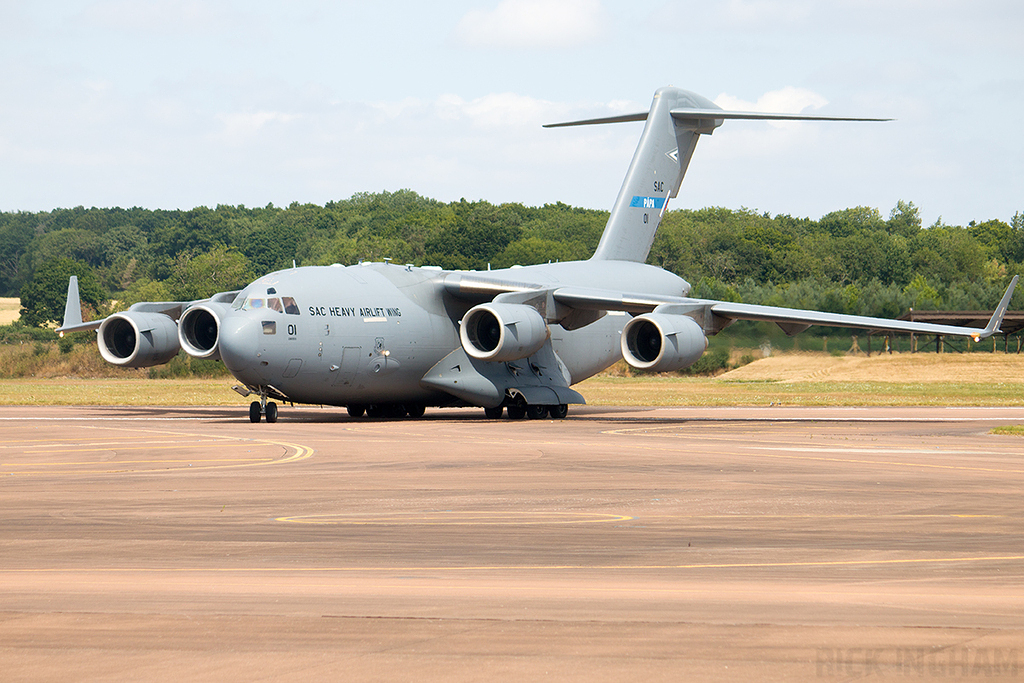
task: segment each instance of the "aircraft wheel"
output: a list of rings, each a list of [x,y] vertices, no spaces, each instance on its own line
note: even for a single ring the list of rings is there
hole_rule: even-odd
[[[377,404],[371,404],[366,407],[366,416],[370,418],[380,418],[385,416],[385,406]]]
[[[526,416],[530,419],[543,419],[548,413],[548,407],[543,405],[530,404],[526,406]]]
[[[354,418],[359,418],[363,416],[366,412],[366,406],[359,404],[351,404],[347,406],[347,411],[349,415]]]
[[[425,412],[425,406],[422,404],[410,404],[405,406],[408,416],[412,418],[419,418],[423,416]]]
[[[502,416],[504,410],[502,406],[500,406],[493,408],[484,408],[485,417],[489,419],[500,419]]]
[[[259,423],[261,419],[262,411],[261,405],[259,401],[254,401],[250,404],[249,411],[249,418],[251,423]]]
[[[509,418],[515,420],[523,419],[526,415],[527,407],[524,402],[515,402],[507,406],[507,413]]]
[[[553,405],[548,407],[548,414],[553,419],[564,419],[568,413],[568,404],[560,404],[558,405]]]
[[[278,418],[278,405],[274,402],[268,402],[266,406],[265,417],[267,423],[275,423]]]

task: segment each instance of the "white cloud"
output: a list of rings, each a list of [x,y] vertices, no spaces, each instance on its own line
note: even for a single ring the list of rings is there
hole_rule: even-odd
[[[810,90],[799,88],[792,86],[788,86],[782,89],[768,92],[759,97],[756,102],[749,102],[725,93],[720,94],[715,100],[716,104],[724,109],[738,111],[768,112],[777,113],[801,113],[808,107],[817,109],[829,103],[823,96]]]
[[[455,30],[455,37],[465,45],[477,48],[570,48],[592,43],[605,35],[608,23],[606,11],[599,0],[502,0],[493,10],[471,10],[460,20]]]
[[[726,110],[774,113],[804,113],[805,109],[812,108],[817,109],[829,103],[824,97],[812,91],[791,86],[768,92],[759,97],[756,102],[749,102],[724,93],[719,95],[714,101],[719,106]],[[804,134],[805,125],[799,122],[770,121],[766,124],[759,124],[747,130],[749,137],[744,144],[767,153],[777,153],[795,142],[796,136]]]
[[[436,102],[437,116],[443,120],[465,120],[474,128],[487,129],[530,126],[535,127],[548,121],[559,109],[553,103],[508,92],[490,94],[467,101],[455,95],[442,95]]]
[[[260,111],[256,112],[246,112],[226,113],[216,116],[224,125],[223,133],[227,139],[238,141],[244,141],[258,133],[269,124],[278,123],[289,123],[299,118],[298,115],[272,111]]]

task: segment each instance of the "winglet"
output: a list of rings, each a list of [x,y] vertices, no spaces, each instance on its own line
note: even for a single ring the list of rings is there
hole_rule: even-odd
[[[1018,282],[1019,276],[1015,275],[995,310],[983,333],[976,338],[976,341],[981,338],[986,338],[999,331],[1000,326],[1007,311],[1016,286]]]
[[[69,280],[67,301],[65,307],[63,324],[55,330],[61,338],[67,332],[74,332],[98,329],[105,319],[99,319],[83,323],[77,276],[71,276]]]
[[[66,303],[63,321],[61,329],[77,326],[83,323],[81,306],[77,276],[72,275],[69,280]]]

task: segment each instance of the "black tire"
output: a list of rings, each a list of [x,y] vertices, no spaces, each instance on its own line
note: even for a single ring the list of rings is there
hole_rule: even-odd
[[[525,403],[516,402],[507,406],[507,413],[509,418],[515,420],[523,419],[526,415],[526,407]]]
[[[249,418],[251,423],[259,423],[261,419],[262,413],[262,408],[260,402],[254,400],[249,407]]]
[[[548,415],[548,407],[543,405],[529,404],[526,407],[526,416],[530,419],[542,419]]]
[[[568,404],[560,404],[558,405],[553,405],[548,407],[549,416],[553,419],[564,419],[568,413]]]
[[[382,405],[378,404],[371,404],[366,406],[366,416],[369,418],[380,418],[386,416],[386,407]]]
[[[422,404],[410,404],[405,406],[407,413],[410,418],[419,418],[423,416],[425,412],[425,406]]]
[[[265,414],[265,418],[267,423],[276,423],[278,416],[278,405],[274,402],[268,402],[266,406]]]
[[[404,418],[407,414],[405,405],[400,404],[387,404],[382,408],[383,412],[383,417],[394,419]]]
[[[347,406],[347,411],[350,417],[359,418],[363,416],[366,412],[366,406],[359,404],[351,404]]]
[[[502,406],[499,406],[494,408],[484,408],[485,417],[489,419],[501,419],[504,410]]]

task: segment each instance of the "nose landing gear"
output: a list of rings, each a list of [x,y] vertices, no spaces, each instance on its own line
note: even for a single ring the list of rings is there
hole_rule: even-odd
[[[276,423],[278,416],[278,407],[276,403],[272,401],[267,401],[267,395],[261,394],[260,401],[254,401],[250,404],[249,411],[249,418],[251,423],[258,423],[265,414],[266,423]]]

